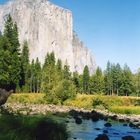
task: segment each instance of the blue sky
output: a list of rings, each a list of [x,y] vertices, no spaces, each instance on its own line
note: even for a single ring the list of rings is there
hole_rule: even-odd
[[[140,66],[140,0],[49,0],[56,4],[72,11],[74,20],[73,22],[74,24],[74,29],[77,33],[81,40],[85,43],[87,47],[91,49],[95,57],[97,65],[104,69],[108,60],[113,63],[119,63],[123,66],[126,62],[128,65],[132,70],[134,73]],[[4,0],[0,0],[0,2],[6,1]]]
[[[98,65],[104,69],[108,60],[112,62],[113,63],[119,63],[123,66],[126,62],[130,68],[131,68],[133,72],[137,70],[140,66],[140,0],[85,0],[50,0],[53,2],[59,5],[69,9],[73,12],[74,24],[74,29],[78,34],[79,36],[92,51],[95,57],[97,64]]]

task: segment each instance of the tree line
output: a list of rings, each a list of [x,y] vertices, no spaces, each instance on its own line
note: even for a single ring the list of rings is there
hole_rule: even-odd
[[[82,74],[78,74],[78,72],[70,72],[70,68],[67,62],[63,65],[61,60],[55,58],[55,54],[52,52],[47,54],[43,65],[41,65],[38,58],[35,60],[29,61],[29,48],[27,40],[23,43],[22,50],[20,50],[20,45],[18,37],[18,31],[17,24],[13,22],[11,16],[9,15],[6,20],[3,34],[1,34],[0,39],[0,87],[8,90],[12,89],[16,92],[21,93],[25,92],[28,93],[47,93],[49,102],[62,102],[67,99],[76,95],[76,93],[96,94],[115,95],[123,95],[127,96],[131,95],[135,95],[139,96],[140,92],[140,71],[135,74],[134,75],[126,64],[123,68],[118,64],[113,64],[109,62],[107,64],[106,70],[102,72],[101,68],[97,67],[96,71],[91,76],[87,65],[85,67]]]
[[[128,67],[126,63],[123,68],[117,63],[118,64],[111,63],[108,61],[105,71],[102,71],[102,69],[98,67],[97,68],[94,74],[90,76],[87,75],[88,79],[88,86],[85,91],[86,93],[91,94],[98,94],[111,95],[124,96],[128,96],[132,95],[135,96],[139,96],[140,94],[140,69],[137,73],[133,74],[129,67]],[[82,74],[85,75],[85,73]]]

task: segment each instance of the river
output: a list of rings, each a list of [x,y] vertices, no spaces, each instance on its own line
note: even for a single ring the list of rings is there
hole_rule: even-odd
[[[96,121],[98,122],[94,122],[91,120],[84,120],[83,119],[82,124],[76,124],[74,119],[72,118],[70,119],[68,119],[67,128],[70,134],[70,136],[68,140],[75,140],[73,139],[80,140],[94,140],[99,134],[103,134],[104,129],[106,131],[107,129],[108,133],[107,134],[110,140],[122,140],[122,137],[125,136],[131,135],[132,136],[136,139],[134,140],[140,140],[140,129],[133,128],[129,127],[129,125],[125,123],[122,123],[113,121],[111,122],[112,126],[110,127],[106,127],[103,125],[107,122],[103,120]]]

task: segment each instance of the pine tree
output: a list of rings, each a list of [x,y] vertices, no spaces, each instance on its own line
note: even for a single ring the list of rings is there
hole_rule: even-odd
[[[10,47],[8,42],[7,38],[6,38],[3,36],[1,36],[0,39],[0,88],[3,88],[9,90],[10,88],[10,80],[11,82],[10,78],[9,69],[11,68],[9,68],[11,64],[11,52],[9,51],[9,47]]]
[[[96,72],[96,73],[92,75],[90,85],[90,89],[92,93],[103,93],[104,91],[104,77],[102,71],[99,67],[97,67]]]
[[[20,58],[19,47],[20,47],[18,39],[18,31],[16,23],[14,25],[12,19],[10,15],[9,14],[5,23],[5,27],[3,37],[2,36],[3,41],[1,41],[1,47],[2,45],[1,54],[4,50],[4,54],[3,54],[0,59],[3,59],[3,64],[1,64],[1,69],[6,70],[5,74],[1,74],[4,75],[3,80],[5,76],[7,82],[2,81],[4,82],[3,83],[1,86],[4,86],[4,88],[9,89],[7,90],[12,89],[16,90],[16,86],[20,85],[19,84],[20,76]]]
[[[35,64],[35,88],[36,86],[35,92],[39,93],[40,92],[41,84],[41,65],[38,58],[37,57]]]
[[[29,53],[28,44],[26,40],[23,45],[23,47],[21,55],[21,74],[20,72],[21,75],[20,86],[23,90],[23,92],[29,92],[30,87],[29,84],[29,70],[30,66],[29,59]]]
[[[55,58],[54,53],[48,54],[50,53],[48,53],[45,59],[45,64],[44,62],[42,73],[42,77],[41,90],[46,93],[49,93],[57,83],[57,78],[58,80],[59,75],[56,74]]]
[[[62,71],[62,61],[59,59],[58,58],[56,66],[58,71]]]
[[[120,91],[120,95],[123,95],[128,96],[132,93],[133,89],[133,88],[132,73],[130,69],[127,65],[125,65],[123,70],[121,84]]]
[[[132,77],[133,83],[133,87],[134,87],[133,91],[134,91],[133,95],[139,97],[140,95],[140,67],[134,75],[133,73],[133,79]]]
[[[63,75],[64,75],[64,79],[70,80],[71,79],[71,75],[69,66],[67,62],[67,60],[64,66]]]
[[[30,92],[31,92],[35,93],[36,89],[35,84],[35,63],[33,59],[30,67],[30,75],[29,73],[30,77],[29,81],[30,79]]]
[[[87,65],[84,67],[83,76],[83,80],[82,78],[83,84],[83,92],[88,93],[89,93],[89,88],[90,80],[89,69]]]
[[[122,70],[119,64],[115,65],[115,63],[112,67],[112,71],[113,83],[113,93],[116,93],[114,94],[119,95],[120,88],[121,84],[122,72]]]
[[[105,93],[109,95],[112,95],[113,91],[113,82],[111,68],[112,66],[110,62],[108,60],[107,65],[107,67],[105,71],[104,82],[105,80]]]
[[[80,92],[80,81],[78,72],[74,72],[73,75],[73,79],[72,77],[73,83],[76,87],[77,92]]]

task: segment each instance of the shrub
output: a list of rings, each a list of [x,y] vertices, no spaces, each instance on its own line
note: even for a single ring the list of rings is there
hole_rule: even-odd
[[[108,104],[106,103],[98,97],[97,97],[93,99],[93,103],[92,104],[94,108],[103,109],[108,109]]]
[[[67,80],[63,80],[61,81],[60,81],[58,85],[52,89],[48,94],[47,92],[46,98],[49,103],[57,104],[61,103],[59,104],[63,104],[64,101],[68,99],[73,98],[76,96],[76,89],[74,85],[73,85],[71,81]]]

